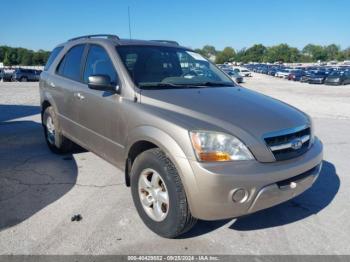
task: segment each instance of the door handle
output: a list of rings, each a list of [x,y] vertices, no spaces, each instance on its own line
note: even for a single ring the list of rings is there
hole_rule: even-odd
[[[78,92],[79,93],[74,93],[74,97],[78,98],[80,100],[84,100],[85,98],[82,94]]]
[[[55,86],[56,85],[52,82],[50,82],[49,85],[54,88]]]

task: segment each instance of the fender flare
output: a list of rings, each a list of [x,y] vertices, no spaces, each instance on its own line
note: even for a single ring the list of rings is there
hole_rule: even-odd
[[[134,144],[140,141],[145,141],[150,142],[154,144],[164,152],[167,156],[174,164],[180,176],[182,183],[184,187],[190,210],[193,214],[195,210],[194,199],[192,196],[197,195],[198,189],[194,173],[190,164],[189,160],[182,149],[176,141],[169,134],[158,128],[151,126],[138,126],[130,131],[127,141],[127,146],[125,152],[124,158],[127,159],[129,151]]]

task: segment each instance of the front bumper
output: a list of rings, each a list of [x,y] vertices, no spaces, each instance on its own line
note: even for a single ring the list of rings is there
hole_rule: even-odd
[[[190,161],[196,183],[196,190],[190,191],[188,195],[191,211],[194,216],[200,219],[209,220],[213,220],[237,217],[276,205],[292,198],[300,194],[312,186],[320,171],[323,154],[322,144],[316,137],[314,144],[306,153],[299,157],[294,159],[269,163],[262,163],[255,161],[225,162],[219,163],[200,163],[196,161]],[[240,201],[234,201],[235,196],[238,191],[242,194],[242,188],[246,193]]]
[[[320,79],[309,79],[308,83],[309,82],[311,84],[323,84],[324,82],[323,78],[322,80]]]
[[[329,85],[341,85],[341,82],[339,81],[325,81],[324,84]]]

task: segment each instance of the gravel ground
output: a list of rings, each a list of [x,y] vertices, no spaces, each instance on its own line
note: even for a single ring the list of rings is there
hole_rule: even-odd
[[[245,81],[243,85],[291,104],[305,111],[314,118],[317,134],[325,145],[325,159],[321,176],[312,188],[297,198],[275,207],[238,219],[210,222],[200,221],[194,229],[180,239],[172,240],[160,238],[145,227],[134,209],[129,188],[124,187],[124,180],[122,172],[88,151],[65,156],[57,156],[49,152],[44,141],[40,124],[38,89],[37,83],[0,83],[0,254],[179,254],[350,254],[350,216],[349,193],[350,183],[348,158],[350,151],[350,86],[332,87],[296,83],[261,75],[255,75]],[[71,222],[71,217],[75,214],[81,214],[83,218],[81,222]]]

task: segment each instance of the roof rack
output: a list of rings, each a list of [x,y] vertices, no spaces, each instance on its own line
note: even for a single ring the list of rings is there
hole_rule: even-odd
[[[179,46],[179,43],[175,41],[171,40],[150,40],[150,41],[163,43],[176,45]]]
[[[120,39],[117,35],[107,34],[94,34],[92,35],[86,35],[73,38],[68,40],[68,41],[72,41],[80,39],[89,38],[99,38],[104,37],[108,39],[120,40]]]

